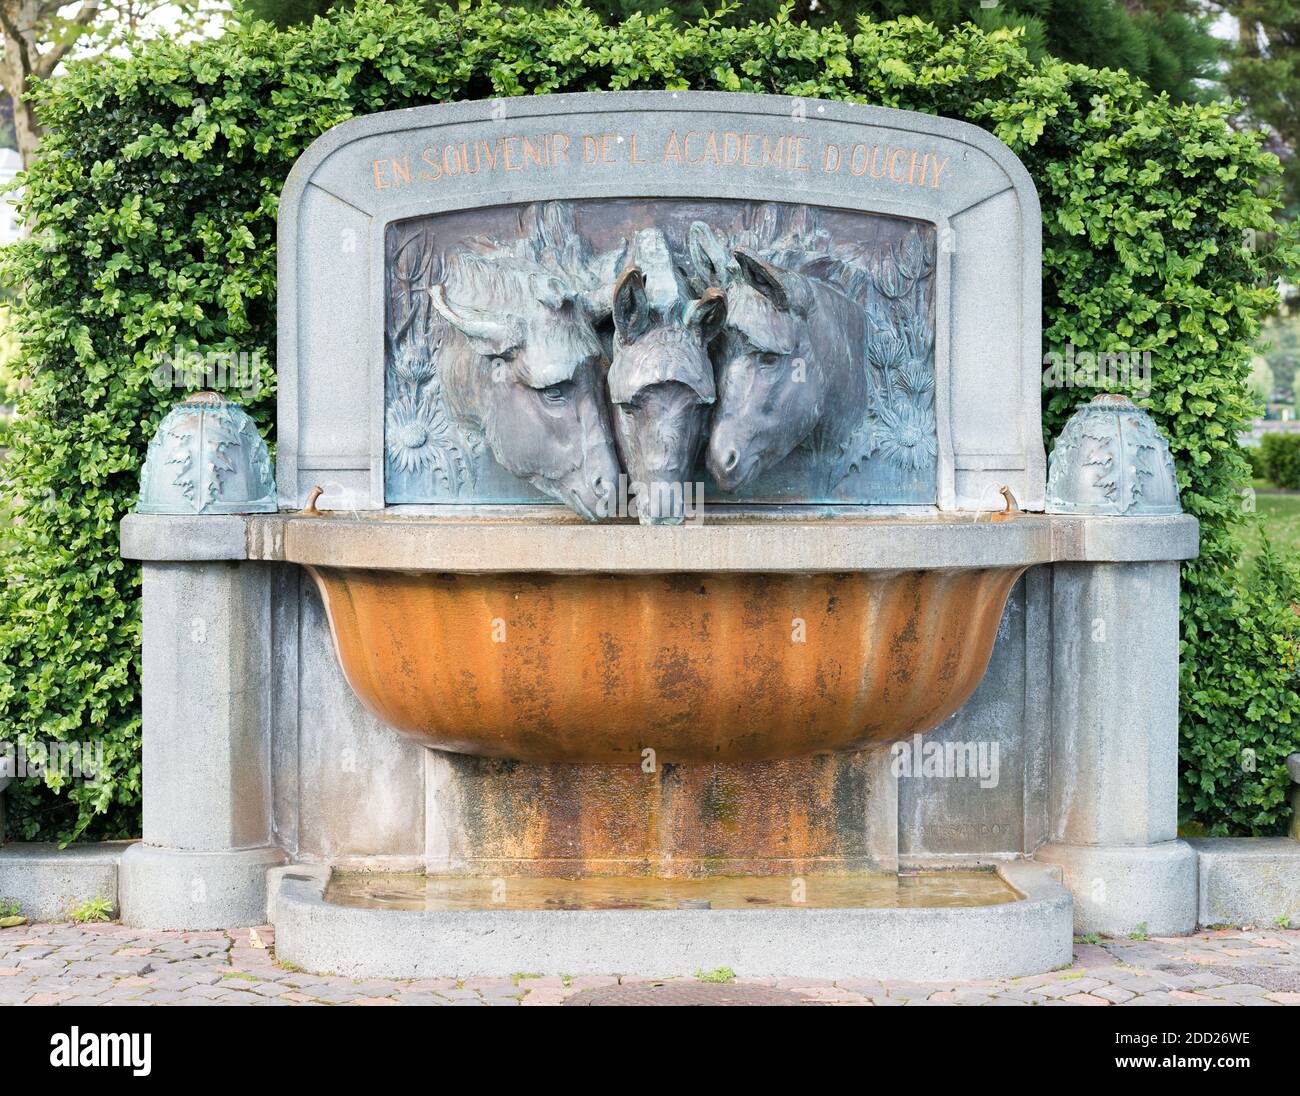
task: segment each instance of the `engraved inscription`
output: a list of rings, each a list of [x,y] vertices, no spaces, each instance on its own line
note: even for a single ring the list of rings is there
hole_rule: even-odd
[[[569,166],[596,171],[604,167],[638,167],[660,171],[669,166],[683,169],[706,168],[713,170],[837,174],[880,181],[893,186],[938,189],[947,184],[951,158],[935,149],[880,140],[845,142],[818,141],[800,132],[776,135],[732,130],[674,130],[661,139],[635,132],[566,133],[561,131],[527,134],[521,133],[427,145],[414,152],[396,152],[370,161],[370,180],[375,190],[404,189],[467,176],[546,171]]]

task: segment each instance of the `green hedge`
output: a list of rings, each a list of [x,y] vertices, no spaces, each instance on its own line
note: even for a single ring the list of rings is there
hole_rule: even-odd
[[[918,20],[813,31],[782,20],[737,28],[706,22],[680,28],[638,16],[613,29],[579,7],[507,14],[493,5],[443,9],[432,19],[415,7],[363,1],[356,10],[285,33],[254,25],[190,47],[158,42],[131,58],[76,66],[36,94],[51,132],[23,198],[35,238],[10,250],[6,269],[24,293],[14,316],[26,342],[19,366],[31,381],[9,467],[16,498],[0,603],[0,727],[31,739],[101,737],[112,773],[100,787],[15,788],[11,828],[19,835],[133,834],[139,797],[139,582],[137,569],[117,558],[117,523],[132,503],[147,441],[171,400],[147,381],[156,358],[179,347],[261,354],[274,361],[276,200],[293,160],[325,129],[354,115],[433,102],[561,91],[633,88],[702,88],[855,100],[964,118],[997,134],[1021,156],[1039,185],[1044,217],[1044,332],[1046,349],[1150,350],[1154,369],[1148,406],[1171,439],[1186,508],[1203,520],[1204,556],[1184,569],[1183,809],[1219,832],[1274,831],[1285,821],[1279,744],[1296,748],[1300,701],[1267,676],[1286,622],[1272,612],[1241,628],[1233,533],[1246,466],[1234,439],[1251,406],[1244,388],[1260,315],[1275,301],[1269,279],[1296,258],[1291,236],[1268,235],[1274,202],[1263,186],[1278,167],[1253,134],[1232,131],[1223,110],[1151,99],[1125,74],[1057,63],[1032,64],[1014,37],[965,27],[945,35]],[[1053,437],[1073,406],[1093,393],[1075,388],[1045,393],[1046,431]],[[270,367],[252,412],[268,432],[275,405]],[[1262,759],[1247,781],[1238,758],[1249,747]],[[1269,586],[1259,597],[1274,608],[1285,593]],[[1226,681],[1216,672],[1226,660],[1244,669]],[[1262,247],[1244,246],[1247,230],[1258,230]]]
[[[1244,447],[1242,451],[1243,455],[1247,460],[1250,467],[1252,479],[1267,479],[1267,464],[1260,446],[1254,447]]]
[[[1265,434],[1258,449],[1260,466],[1264,477],[1276,487],[1300,491],[1300,434]]]

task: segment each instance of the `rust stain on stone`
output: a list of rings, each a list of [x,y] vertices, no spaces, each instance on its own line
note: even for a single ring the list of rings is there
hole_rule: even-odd
[[[1008,593],[1024,568],[833,574],[585,575],[441,574],[313,567],[345,676],[361,700],[385,722],[432,747],[460,753],[537,762],[614,765],[636,763],[649,747],[660,762],[747,762],[781,760],[829,751],[853,750],[931,730],[968,699],[985,671]]]
[[[454,873],[477,875],[554,875],[562,877],[625,875],[674,877],[855,871],[874,868],[863,821],[868,815],[873,768],[881,762],[868,751],[860,751],[769,762],[667,765],[646,773],[638,766],[510,763],[467,756],[453,757],[454,784],[463,825],[455,831]]]

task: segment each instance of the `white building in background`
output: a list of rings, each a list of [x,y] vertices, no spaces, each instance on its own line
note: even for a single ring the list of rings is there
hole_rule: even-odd
[[[16,218],[16,213],[13,203],[13,195],[0,193],[0,244],[8,244],[17,240],[20,234]],[[7,185],[22,168],[22,162],[19,153],[13,149],[0,149],[0,187]]]

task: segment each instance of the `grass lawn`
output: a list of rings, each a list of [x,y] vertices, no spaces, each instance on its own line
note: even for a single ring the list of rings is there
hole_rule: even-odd
[[[1269,538],[1275,550],[1300,566],[1300,493],[1280,494],[1269,494],[1260,489],[1268,485],[1258,480],[1253,484],[1258,492],[1256,499],[1257,510],[1242,530],[1241,535],[1243,546],[1243,564],[1253,559],[1259,553],[1259,537],[1255,526],[1262,528]]]

